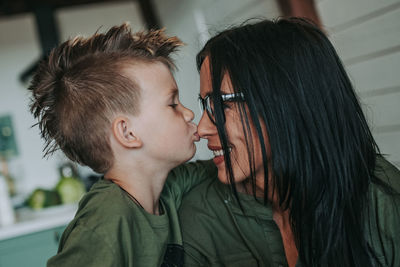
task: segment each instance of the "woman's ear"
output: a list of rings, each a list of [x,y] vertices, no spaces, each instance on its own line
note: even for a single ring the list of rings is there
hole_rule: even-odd
[[[123,146],[127,148],[139,148],[142,146],[142,142],[138,136],[135,133],[133,126],[132,120],[125,116],[119,116],[114,119],[112,126],[112,129],[113,135],[118,142]]]

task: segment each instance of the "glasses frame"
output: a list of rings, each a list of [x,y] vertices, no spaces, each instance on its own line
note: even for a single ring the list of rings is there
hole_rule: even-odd
[[[205,110],[210,120],[213,124],[216,124],[214,111],[211,107],[211,102],[210,98],[211,96],[212,95],[208,94],[203,98],[199,95],[199,105],[201,113],[201,117],[203,114]],[[244,95],[244,94],[240,92],[238,93],[224,94],[220,94],[222,102],[240,102],[245,100]],[[224,124],[225,122],[225,115],[224,117]]]

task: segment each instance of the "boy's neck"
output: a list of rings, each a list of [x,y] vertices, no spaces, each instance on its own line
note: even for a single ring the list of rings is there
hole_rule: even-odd
[[[144,209],[149,213],[159,215],[160,213],[159,199],[168,174],[171,168],[165,168],[158,166],[154,166],[148,162],[138,161],[130,161],[129,165],[121,164],[114,166],[103,176],[112,181],[119,186],[130,195],[133,201]]]

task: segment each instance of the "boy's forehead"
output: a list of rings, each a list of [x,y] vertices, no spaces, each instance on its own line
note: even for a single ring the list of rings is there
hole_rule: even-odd
[[[164,63],[160,62],[145,62],[142,61],[138,62],[134,62],[127,64],[123,67],[123,72],[125,76],[133,81],[139,88],[142,92],[140,93],[153,93],[157,94],[168,95],[178,93],[177,85],[175,80],[169,68]]]

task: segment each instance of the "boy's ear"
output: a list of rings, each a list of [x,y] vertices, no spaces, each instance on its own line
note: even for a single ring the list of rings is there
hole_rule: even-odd
[[[118,116],[118,117],[114,119],[112,126],[112,131],[115,138],[122,146],[129,148],[139,148],[142,146],[142,142],[139,137],[135,134],[133,127],[132,122],[128,117],[124,116]]]

